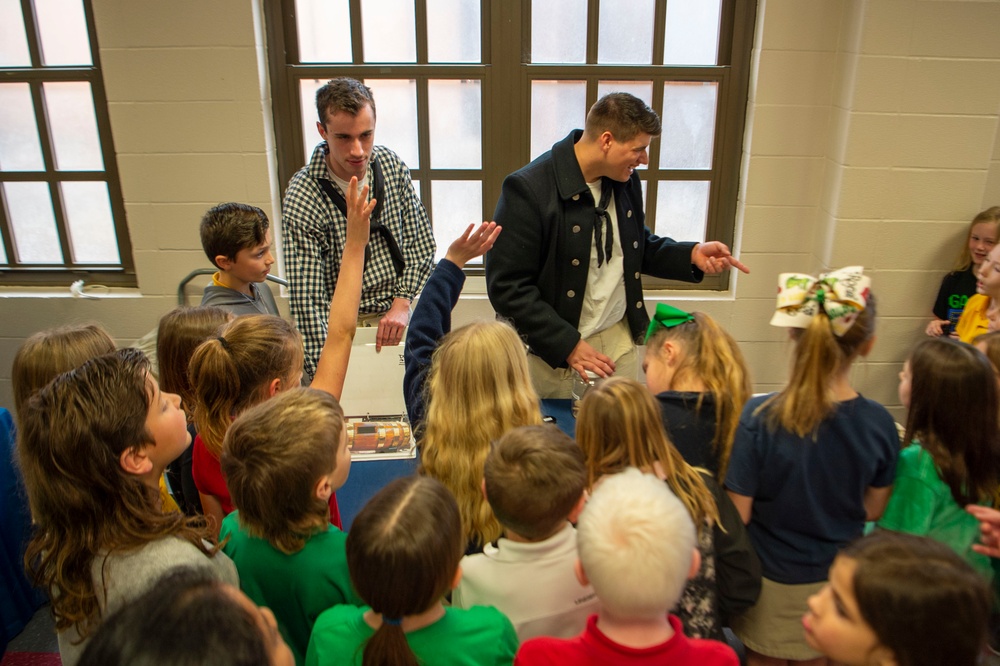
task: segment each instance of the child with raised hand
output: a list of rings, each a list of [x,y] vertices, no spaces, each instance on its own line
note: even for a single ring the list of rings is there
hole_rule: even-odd
[[[189,363],[195,349],[205,340],[233,317],[229,311],[213,306],[178,307],[161,317],[157,331],[156,354],[158,361],[158,376],[162,390],[180,395],[182,408],[187,415],[189,431],[193,439],[197,434],[194,424],[194,395],[188,376]],[[202,512],[200,499],[192,474],[193,447],[189,447],[169,468],[167,474],[182,511],[190,516]]]
[[[259,608],[238,589],[196,569],[181,568],[165,576],[148,591],[107,618],[90,641],[79,662],[80,666],[292,666],[295,660],[277,628],[273,614],[266,608]]]
[[[404,393],[408,413],[421,455],[421,473],[439,479],[457,498],[470,553],[481,551],[484,545],[501,537],[502,529],[481,492],[483,466],[492,441],[515,427],[542,423],[538,398],[530,382],[525,346],[511,325],[497,320],[478,321],[451,331],[451,311],[457,302],[465,280],[462,268],[467,261],[488,251],[502,229],[491,221],[470,227],[451,244],[445,258],[439,262],[423,290],[411,319],[404,352],[405,362]]]
[[[683,666],[735,666],[740,662],[731,648],[719,642],[688,638],[679,619],[668,612],[676,605],[688,578],[694,575],[699,566],[696,530],[686,506],[656,477],[631,468],[606,477],[594,491],[578,522],[578,558],[575,569],[581,585],[591,584],[599,599],[599,613],[590,617],[584,631],[573,639],[536,638],[523,643],[514,662],[520,666],[573,664],[577,666],[664,664]]]
[[[890,532],[878,531],[849,545],[837,555],[830,570],[829,583],[808,599],[808,611],[802,619],[806,642],[836,663],[848,666],[975,666],[986,644],[987,624],[992,601],[988,585],[971,567],[946,546],[930,539]]]
[[[668,437],[689,464],[709,470],[720,485],[724,481],[733,439],[742,409],[752,393],[748,369],[735,339],[708,315],[700,312],[688,313],[664,303],[659,303],[653,316],[645,338],[646,351],[643,365],[647,386],[659,403]]]
[[[989,581],[994,577],[989,558],[973,550],[979,534],[979,521],[963,509],[968,504],[995,506],[1000,478],[1000,408],[995,371],[985,356],[970,345],[942,338],[923,340],[914,350],[900,374],[899,394],[901,403],[908,408],[905,441],[912,443],[900,453],[892,495],[878,524],[881,528],[929,537],[948,545]]]
[[[272,609],[279,628],[294,655],[296,663],[303,664],[312,626],[320,613],[337,604],[362,604],[351,586],[345,552],[346,535],[330,523],[329,498],[346,482],[351,464],[342,409],[330,393],[308,388],[295,388],[282,393],[242,413],[226,433],[221,463],[236,510],[223,520],[220,537],[224,551],[234,562],[239,572],[241,589],[258,605]]]
[[[951,328],[958,322],[968,300],[977,293],[976,285],[978,271],[988,254],[1000,239],[1000,206],[994,206],[977,214],[970,224],[967,237],[956,265],[942,280],[940,288],[932,310],[934,317],[928,324],[925,331],[928,336],[941,336],[951,332]]]
[[[795,343],[792,372],[788,385],[779,393],[753,398],[746,404],[738,427],[725,484],[747,527],[763,569],[763,586],[758,604],[734,620],[732,629],[748,648],[748,664],[768,664],[823,659],[802,637],[800,619],[808,597],[823,586],[837,550],[861,535],[865,521],[880,518],[891,491],[899,445],[893,418],[882,406],[860,395],[850,384],[850,371],[854,361],[870,353],[875,335],[875,301],[860,267],[850,267],[814,278],[803,274],[782,274],[779,278],[778,308],[770,324],[790,328]]]
[[[460,560],[466,543],[457,506],[451,493],[436,480],[418,475],[394,480],[374,496],[355,518],[347,538],[347,560],[353,585],[368,607],[336,606],[321,614],[313,629],[306,658],[306,665],[343,663],[367,666],[433,664],[437,666],[510,664],[519,643],[511,622],[495,608],[479,606],[466,610],[443,606],[443,596],[456,586],[461,576]]]
[[[572,526],[584,505],[587,470],[583,454],[577,443],[553,424],[514,428],[499,438],[487,457],[484,470],[483,491],[492,510],[504,528],[504,537],[478,554],[468,555],[461,561],[463,578],[452,594],[452,605],[458,608],[486,605],[494,606],[512,621],[521,641],[538,636],[572,637],[583,631],[588,617],[597,610],[597,598],[590,586],[581,587],[573,572],[576,555],[576,532]]]
[[[204,520],[162,510],[157,481],[166,466],[191,443],[178,396],[161,392],[150,372],[147,358],[137,349],[125,349],[92,360],[56,378],[29,400],[20,425],[18,455],[36,528],[24,558],[31,579],[50,594],[63,665],[75,665],[86,641],[104,616],[143,592],[165,573],[181,565],[205,569],[224,582],[239,583],[233,563],[206,540],[212,536]]]
[[[586,459],[590,487],[595,488],[602,478],[633,466],[660,479],[681,499],[697,529],[697,546],[701,564],[686,586],[675,610],[689,637],[725,640],[722,628],[730,617],[753,605],[760,591],[760,564],[752,549],[740,516],[711,474],[688,465],[666,437],[655,398],[635,380],[623,377],[612,377],[601,382],[587,392],[581,404],[576,425],[576,436]]]
[[[288,389],[301,386],[304,353],[301,337],[291,323],[271,315],[248,315],[234,319],[197,348],[190,362],[189,377],[195,393],[195,420],[199,433],[194,442],[192,470],[204,511],[218,530],[224,517],[234,509],[219,463],[224,436],[233,418],[250,407]],[[357,319],[371,211],[376,203],[374,199],[366,202],[367,186],[358,191],[356,178],[352,178],[348,191],[348,228],[339,277],[331,303],[328,332],[311,386],[339,398],[344,384]],[[330,495],[331,521],[339,527],[340,518],[335,495]]]

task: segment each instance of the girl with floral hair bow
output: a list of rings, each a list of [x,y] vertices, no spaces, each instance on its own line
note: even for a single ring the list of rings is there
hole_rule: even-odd
[[[779,393],[752,398],[744,408],[736,434],[725,484],[745,522],[763,568],[763,587],[757,605],[733,621],[733,630],[748,648],[748,664],[822,663],[822,656],[805,642],[801,621],[808,597],[822,588],[838,550],[862,534],[865,521],[878,519],[885,507],[893,482],[899,445],[893,417],[879,404],[862,396],[849,384],[852,362],[869,353],[874,343],[875,301],[861,267],[849,267],[818,276],[787,273],[779,276],[779,293],[772,325],[790,328],[795,347],[790,383]]]

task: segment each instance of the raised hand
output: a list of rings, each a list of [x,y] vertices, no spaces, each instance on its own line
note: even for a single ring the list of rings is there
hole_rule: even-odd
[[[376,200],[367,201],[369,189],[367,184],[358,192],[358,182],[357,177],[352,177],[346,194],[347,220],[347,237],[345,244],[356,244],[367,245],[370,231],[370,216],[376,205]]]
[[[462,235],[452,242],[445,257],[461,269],[467,262],[474,258],[481,256],[491,248],[503,228],[492,221],[484,221],[476,228],[475,224],[470,224]]]

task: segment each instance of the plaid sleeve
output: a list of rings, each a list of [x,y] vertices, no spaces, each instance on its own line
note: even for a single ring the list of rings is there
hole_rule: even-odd
[[[404,298],[412,300],[423,287],[431,272],[436,246],[428,215],[413,186],[409,170],[394,152],[379,146],[377,151],[386,181],[387,205],[391,205],[398,213],[390,218],[398,221],[392,231],[400,247],[405,263],[403,274],[397,280],[394,276],[392,298]],[[390,262],[386,268],[394,270],[386,253],[386,258]]]
[[[326,338],[330,302],[339,265],[333,265],[339,256],[333,244],[332,225],[324,224],[327,214],[319,188],[303,169],[295,175],[290,183],[283,202],[282,227],[283,251],[286,275],[289,281],[291,312],[303,336],[305,351],[305,372],[310,378],[314,375],[320,352]]]

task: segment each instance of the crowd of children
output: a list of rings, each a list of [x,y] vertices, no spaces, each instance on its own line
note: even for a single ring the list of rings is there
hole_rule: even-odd
[[[971,225],[962,264],[943,284],[926,340],[916,346],[900,373],[899,400],[908,411],[902,445],[890,413],[852,388],[851,369],[875,344],[876,300],[859,266],[821,275],[781,274],[773,325],[789,329],[793,347],[790,380],[778,393],[752,397],[747,366],[734,338],[709,316],[659,304],[646,337],[645,384],[615,376],[590,387],[580,405],[573,438],[543,419],[522,341],[503,321],[476,322],[451,331],[451,314],[464,285],[464,264],[487,251],[502,231],[494,222],[466,228],[434,270],[413,313],[404,353],[406,406],[421,456],[419,472],[382,487],[343,532],[335,498],[352,468],[341,397],[355,329],[372,207],[354,178],[347,191],[347,237],[323,348],[311,386],[302,389],[303,346],[295,326],[278,315],[264,280],[272,263],[267,217],[252,205],[221,204],[202,219],[202,244],[218,271],[200,308],[181,308],[164,315],[158,330],[158,379],[142,351],[121,348],[97,325],[70,326],[36,333],[16,354],[12,374],[17,420],[17,463],[28,494],[34,528],[24,561],[32,581],[49,593],[63,664],[409,664],[738,664],[737,646],[749,664],[974,664],[985,647],[994,605],[991,585],[1000,541],[1000,336],[982,332],[983,301],[1000,300],[999,208],[983,212]],[[971,275],[980,295],[962,315]]]

